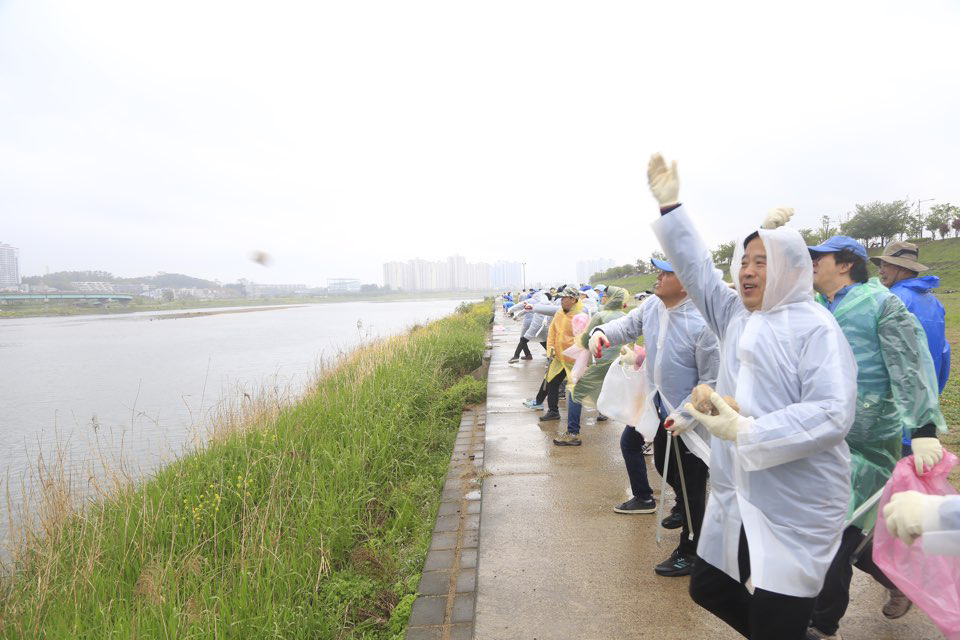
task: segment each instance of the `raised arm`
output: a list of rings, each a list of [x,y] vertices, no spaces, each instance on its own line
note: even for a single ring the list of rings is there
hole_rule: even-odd
[[[675,161],[669,169],[659,154],[653,154],[648,167],[648,179],[651,191],[660,204],[661,216],[653,225],[653,230],[684,288],[716,335],[722,340],[729,321],[744,308],[736,291],[730,289],[723,279],[721,271],[714,266],[710,252],[698,234],[689,216],[678,202],[678,181]]]

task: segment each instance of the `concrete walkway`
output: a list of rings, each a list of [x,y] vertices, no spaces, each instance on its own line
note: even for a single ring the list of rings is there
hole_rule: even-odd
[[[493,349],[488,382],[487,412],[474,637],[480,640],[534,639],[538,640],[648,638],[662,640],[704,638],[721,640],[741,637],[689,599],[687,578],[656,577],[653,567],[668,556],[678,542],[679,531],[667,531],[661,547],[654,542],[656,515],[619,515],[611,507],[627,498],[627,479],[618,445],[623,425],[612,421],[583,426],[581,447],[556,447],[551,438],[565,419],[560,422],[538,424],[538,413],[522,407],[521,401],[534,395],[544,374],[545,357],[540,345],[530,345],[535,360],[507,365],[520,336],[520,325],[498,311],[492,334]],[[840,630],[846,640],[922,640],[942,637],[925,615],[915,609],[902,619],[889,622],[879,613],[885,590],[855,570],[852,604]],[[649,479],[659,499],[660,479],[648,457]],[[596,412],[584,412],[585,423],[595,418]]]

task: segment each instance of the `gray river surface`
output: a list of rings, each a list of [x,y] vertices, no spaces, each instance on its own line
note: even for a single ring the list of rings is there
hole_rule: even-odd
[[[0,502],[0,548],[8,541],[9,523],[21,521],[24,504],[33,505],[37,492],[36,472],[44,464],[61,460],[75,500],[93,495],[91,478],[123,463],[126,476],[136,479],[204,441],[212,417],[222,408],[239,406],[250,397],[276,396],[287,402],[301,394],[322,364],[375,338],[399,333],[413,325],[450,314],[462,300],[427,299],[396,302],[350,302],[275,308],[242,307],[235,313],[218,313],[213,309],[176,311],[60,318],[0,319]]]

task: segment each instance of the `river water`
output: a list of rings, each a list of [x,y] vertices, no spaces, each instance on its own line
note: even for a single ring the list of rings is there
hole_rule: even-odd
[[[190,310],[116,315],[0,320],[0,441],[4,446],[0,450],[0,543],[5,541],[11,516],[15,522],[37,483],[34,477],[42,462],[55,464],[60,455],[75,499],[91,494],[90,477],[122,462],[129,477],[138,478],[202,441],[211,418],[220,407],[242,405],[246,396],[276,395],[287,399],[301,393],[321,364],[374,338],[386,336],[453,312],[461,300],[426,299],[397,302],[348,302],[268,309],[253,307],[236,308],[237,313],[212,313],[212,309],[195,310],[196,315],[181,317]]]

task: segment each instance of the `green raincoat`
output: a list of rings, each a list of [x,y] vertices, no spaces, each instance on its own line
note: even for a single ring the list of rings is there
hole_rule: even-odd
[[[573,388],[573,400],[587,408],[595,408],[598,397],[605,377],[610,365],[619,357],[619,350],[621,345],[612,345],[604,351],[602,357],[594,361]],[[626,289],[614,286],[608,286],[606,293],[603,309],[592,317],[590,323],[584,332],[579,338],[581,347],[588,348],[589,336],[594,328],[617,319],[626,315],[623,309],[624,303],[629,294]]]
[[[901,438],[904,428],[911,432],[932,422],[940,432],[946,432],[946,423],[939,408],[937,378],[924,333],[915,316],[908,311],[901,301],[873,277],[868,282],[850,289],[833,313],[852,349],[858,366],[857,385],[857,406],[854,422],[846,438],[851,454],[851,484],[852,494],[848,516],[885,485],[901,455]],[[850,523],[862,529],[871,529],[876,519],[876,508]],[[826,306],[825,297],[817,295],[817,300]]]

